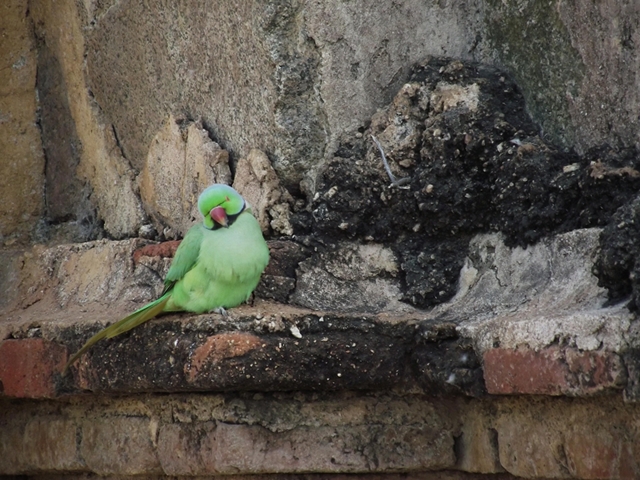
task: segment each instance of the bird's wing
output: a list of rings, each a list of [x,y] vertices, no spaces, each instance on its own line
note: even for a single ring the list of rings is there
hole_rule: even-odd
[[[197,262],[205,229],[200,223],[190,228],[176,251],[173,261],[164,281],[165,285],[163,294],[171,289],[177,281],[184,277],[187,272],[192,269]]]

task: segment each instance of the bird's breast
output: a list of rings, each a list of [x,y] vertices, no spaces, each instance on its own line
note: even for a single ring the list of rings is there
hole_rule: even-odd
[[[250,213],[246,212],[240,215],[230,227],[206,232],[202,244],[199,255],[199,263],[215,278],[220,281],[237,282],[241,283],[255,278],[257,280],[268,263],[269,253],[258,223]]]

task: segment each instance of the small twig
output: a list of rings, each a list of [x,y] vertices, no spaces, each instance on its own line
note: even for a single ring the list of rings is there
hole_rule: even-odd
[[[377,139],[374,135],[371,135],[371,137],[378,148],[380,152],[384,166],[385,169],[392,183],[396,183],[397,181],[395,177],[391,171],[390,167],[386,158],[386,156],[381,145]]]
[[[397,187],[398,188],[407,189],[411,188],[407,185],[411,179],[410,177],[405,177],[398,179],[392,173],[385,154],[381,145],[375,136],[371,133],[371,137],[378,148],[380,152],[384,166],[385,170],[387,173],[391,182],[389,188]]]

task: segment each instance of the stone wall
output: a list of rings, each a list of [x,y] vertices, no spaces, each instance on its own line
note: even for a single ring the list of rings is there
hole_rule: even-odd
[[[401,0],[394,2],[293,0],[141,2],[125,0],[7,0],[0,7],[0,294],[0,474],[43,478],[223,476],[343,479],[349,474],[378,479],[639,478],[638,413],[640,374],[637,311],[640,307],[639,216],[640,8],[631,2]],[[123,336],[97,345],[65,377],[59,372],[69,356],[96,330],[156,297],[179,240],[197,217],[197,193],[213,182],[233,184],[250,202],[270,245],[271,259],[252,304],[234,309],[230,316],[178,314],[155,320]],[[380,158],[386,153],[398,183],[388,178]]]
[[[502,480],[520,478],[638,478],[638,408],[609,398],[605,405],[576,399],[493,399],[489,401],[366,393],[342,395],[296,394],[209,395],[199,399],[186,395],[143,396],[61,402],[5,403],[1,407],[11,417],[4,423],[0,452],[3,456],[3,473],[46,472],[53,478],[62,478],[62,471],[71,474],[67,478],[81,478],[85,471],[115,478],[160,478],[163,474],[185,478],[196,476],[253,475],[263,477],[340,479],[348,477],[396,480],[398,472],[405,472],[400,478],[475,480]]]
[[[214,9],[205,3],[181,2],[152,6],[126,1],[57,3],[13,0],[5,5],[3,34],[12,41],[3,43],[4,74],[2,138],[4,157],[3,241],[38,239],[84,240],[104,234],[118,238],[134,235],[145,222],[145,209],[137,194],[137,177],[145,165],[153,140],[169,115],[201,121],[210,136],[231,154],[232,165],[254,148],[265,151],[291,194],[314,194],[315,169],[333,156],[342,135],[362,129],[376,109],[386,105],[409,76],[412,65],[431,55],[477,60],[501,67],[512,75],[524,93],[529,110],[546,139],[581,152],[605,144],[618,148],[637,147],[637,82],[638,9],[633,3],[601,2],[591,7],[565,2],[439,2],[405,1],[373,6],[366,1],[319,3],[299,1],[240,2],[217,2]]]
[[[2,193],[0,211],[0,236],[4,244],[28,237],[36,228],[44,212],[44,168],[45,162],[42,141],[37,124],[37,113],[36,72],[37,58],[36,41],[32,33],[31,21],[27,14],[27,2],[19,1],[3,2],[0,27],[2,31],[2,47],[0,75],[0,148],[2,159],[0,163],[0,189]]]

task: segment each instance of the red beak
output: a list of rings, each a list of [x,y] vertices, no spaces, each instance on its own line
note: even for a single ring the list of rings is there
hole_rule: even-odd
[[[213,220],[220,225],[224,227],[228,227],[228,221],[226,213],[223,207],[219,206],[214,208],[210,211],[210,215]]]

